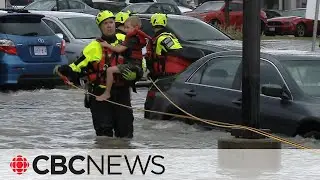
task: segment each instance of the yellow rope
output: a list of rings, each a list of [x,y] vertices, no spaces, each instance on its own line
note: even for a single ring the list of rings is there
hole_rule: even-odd
[[[293,146],[302,149],[313,149],[299,144],[271,134],[257,129],[240,125],[237,125],[229,123],[225,123],[211,120],[203,119],[202,119],[191,114],[187,112],[178,106],[168,98],[154,82],[150,79],[153,84],[164,97],[177,108],[189,116],[170,113],[155,111],[145,109],[137,108],[125,105],[115,102],[108,100],[104,100],[110,103],[130,109],[134,109],[139,111],[143,111],[147,112],[160,114],[165,115],[182,118],[188,119],[195,120],[208,124],[213,126],[225,128],[237,128],[246,129],[248,130],[256,133],[273,139]],[[75,84],[69,83],[69,85],[77,89],[81,90],[90,95],[97,97],[97,95],[91,93],[84,89],[74,85]]]

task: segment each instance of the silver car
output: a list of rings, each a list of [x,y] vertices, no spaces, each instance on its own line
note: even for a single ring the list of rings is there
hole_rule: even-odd
[[[43,11],[33,11],[36,13],[46,15],[43,19],[48,26],[57,34],[63,35],[63,38],[66,42],[66,50],[65,48],[66,55],[70,63],[75,61],[80,56],[82,51],[84,47],[97,37],[101,37],[101,32],[95,22],[95,16],[87,14],[70,12],[65,12]]]

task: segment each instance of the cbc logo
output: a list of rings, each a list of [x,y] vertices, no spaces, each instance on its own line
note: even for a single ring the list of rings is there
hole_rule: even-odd
[[[19,175],[20,175],[27,171],[28,167],[29,167],[29,163],[26,158],[20,155],[19,155],[15,157],[11,160],[10,166],[13,171],[14,172],[18,174]]]

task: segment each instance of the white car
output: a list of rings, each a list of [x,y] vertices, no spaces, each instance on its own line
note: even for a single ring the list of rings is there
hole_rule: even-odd
[[[192,11],[192,9],[182,6],[178,6],[178,7],[182,13],[188,12]]]
[[[69,12],[45,11],[29,11],[39,14],[46,15],[43,19],[46,24],[57,34],[63,35],[63,38],[66,42],[66,48],[65,50],[67,58],[70,63],[76,60],[80,56],[82,51],[84,47],[96,38],[101,36],[101,32],[95,22],[95,16],[93,15],[81,13]]]

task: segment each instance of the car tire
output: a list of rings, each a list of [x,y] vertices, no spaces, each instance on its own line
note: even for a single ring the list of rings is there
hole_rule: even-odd
[[[295,32],[295,36],[298,37],[305,37],[306,35],[306,28],[305,24],[301,23],[297,24]]]

